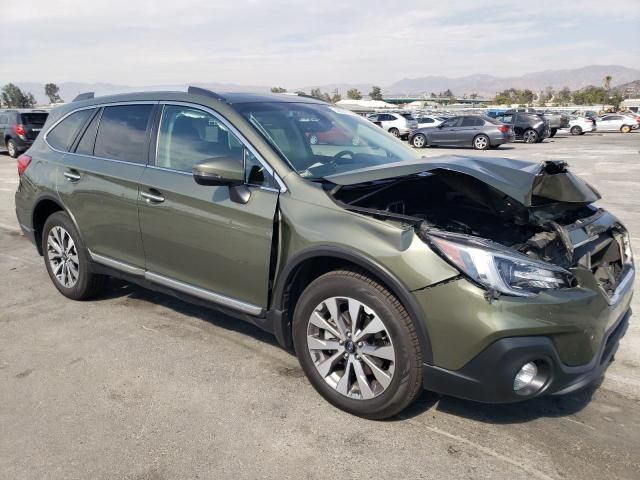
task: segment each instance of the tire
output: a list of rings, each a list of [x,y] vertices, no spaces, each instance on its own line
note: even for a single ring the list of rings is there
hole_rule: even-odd
[[[559,129],[553,128],[550,131],[549,138],[553,138],[556,134],[558,130]]]
[[[13,139],[10,139],[6,142],[6,146],[8,154],[13,158],[17,158],[19,155],[18,147]]]
[[[620,129],[621,132],[623,133],[627,133],[631,132],[632,129],[631,126],[627,125],[623,125]]]
[[[312,145],[317,145],[319,141],[318,137],[315,135],[311,135],[309,138],[309,143]]]
[[[575,136],[580,135],[581,135],[585,132],[583,132],[581,127],[576,125],[577,126],[573,126],[570,130],[571,135]]]
[[[483,134],[481,134],[476,136],[473,140],[472,144],[474,149],[479,150],[485,150],[489,148],[491,146],[490,143],[489,137]]]
[[[396,415],[413,402],[422,391],[422,355],[415,327],[409,315],[397,298],[383,286],[363,272],[356,270],[339,270],[327,273],[316,279],[304,290],[295,308],[293,323],[293,341],[300,364],[311,384],[326,400],[338,408],[355,415],[370,419],[383,419]],[[350,311],[358,310],[359,314],[356,326],[352,334]],[[332,311],[341,312],[342,330],[333,319]],[[345,377],[344,372],[348,369],[349,374]],[[326,307],[333,304],[333,310]],[[332,347],[324,349],[317,347]]]
[[[537,143],[539,140],[539,136],[537,132],[535,130],[531,129],[527,129],[523,134],[523,139],[525,143],[531,143],[529,144]]]
[[[389,129],[389,133],[393,135],[394,137],[399,138],[400,136],[399,130],[397,128],[393,127]]]
[[[427,146],[427,139],[425,135],[421,134],[417,134],[411,139],[411,143],[413,147],[418,148],[423,148]]]
[[[90,261],[85,247],[73,223],[67,214],[63,212],[55,212],[46,220],[42,234],[42,248],[46,269],[55,287],[66,297],[75,300],[83,300],[92,297],[103,288],[106,280],[105,276],[95,274],[90,271]],[[61,258],[55,247],[56,244],[65,250],[64,257]],[[70,244],[69,238],[73,244],[73,248],[69,248]],[[59,265],[66,262],[68,266]],[[74,279],[74,269],[76,274]]]

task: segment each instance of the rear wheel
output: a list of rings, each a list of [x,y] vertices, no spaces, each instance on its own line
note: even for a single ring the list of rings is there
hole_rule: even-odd
[[[623,125],[620,130],[623,133],[627,133],[631,132],[632,128],[628,125]]]
[[[87,299],[96,294],[104,285],[106,277],[94,274],[90,270],[88,254],[73,223],[65,212],[56,212],[46,220],[42,234],[42,249],[47,270],[52,281],[56,287],[64,296],[76,300]]]
[[[327,273],[312,282],[302,294],[295,308],[293,324],[293,339],[299,362],[314,388],[328,401],[337,407],[350,413],[370,419],[382,419],[395,415],[412,403],[422,390],[422,354],[415,328],[409,315],[397,298],[384,287],[364,273],[352,270],[341,270]]]
[[[573,126],[570,130],[571,135],[578,136],[576,135],[581,135],[583,132],[581,127],[576,125],[577,126]]]
[[[400,134],[398,129],[396,128],[391,128],[390,130],[389,128],[389,133],[390,133],[395,137],[400,137]]]
[[[427,140],[425,135],[421,134],[417,134],[412,138],[411,142],[414,147],[418,148],[422,148],[426,146],[427,144]]]
[[[523,135],[523,139],[525,143],[537,143],[539,138],[539,137],[536,131],[532,129],[529,129],[525,131]]]
[[[479,150],[485,150],[490,147],[490,143],[489,139],[486,135],[482,134],[476,136],[473,141],[473,145],[474,149]]]
[[[17,158],[19,154],[17,146],[14,140],[10,139],[6,142],[6,147],[9,155],[13,158]]]

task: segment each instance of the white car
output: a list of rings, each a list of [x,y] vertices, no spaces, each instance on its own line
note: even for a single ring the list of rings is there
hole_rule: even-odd
[[[586,117],[575,117],[570,120],[569,125],[569,130],[572,135],[582,135],[588,132],[593,132],[597,130],[596,124],[590,119]]]
[[[637,129],[640,125],[637,120],[636,120],[630,116],[619,114],[608,114],[600,117],[596,120],[596,127],[599,132],[617,132],[628,133],[635,129]]]
[[[416,120],[418,123],[418,128],[435,127],[443,123],[444,119],[442,118],[431,115],[424,115],[420,116],[416,116]]]
[[[396,137],[403,138],[407,138],[412,130],[418,128],[418,122],[412,117],[410,113],[377,113],[368,116],[367,118],[371,121],[379,125],[384,129]]]

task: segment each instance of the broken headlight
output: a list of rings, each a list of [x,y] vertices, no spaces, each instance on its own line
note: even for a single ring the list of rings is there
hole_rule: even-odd
[[[492,242],[461,235],[437,232],[429,234],[429,240],[438,252],[467,275],[474,281],[488,289],[505,294],[519,296],[532,296],[544,290],[569,288],[575,285],[575,280],[572,274],[566,270],[547,263],[534,260]]]

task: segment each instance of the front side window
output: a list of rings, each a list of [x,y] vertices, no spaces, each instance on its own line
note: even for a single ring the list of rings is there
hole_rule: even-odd
[[[94,150],[95,156],[104,158],[137,163],[146,163],[147,131],[153,107],[151,104],[140,104],[136,105],[124,105],[105,107],[101,117]]]
[[[280,102],[253,103],[239,104],[235,107],[272,146],[292,168],[305,178],[315,179],[338,173],[406,160],[413,160],[421,158],[415,151],[395,139],[371,122],[349,111],[327,104]],[[379,120],[383,120],[383,114],[379,114]]]
[[[452,118],[446,121],[442,124],[443,128],[445,128],[458,127],[463,119],[460,117],[458,118]]]
[[[48,132],[46,140],[53,149],[64,151],[68,151],[79,130],[95,109],[86,109],[84,110],[80,110],[69,115]]]
[[[248,184],[260,186],[275,187],[274,179],[258,160],[228,128],[213,115],[202,110],[184,106],[165,105],[163,110],[158,137],[156,161],[156,166],[173,170],[191,172],[195,165],[221,157],[233,158],[245,166],[245,180]]]

